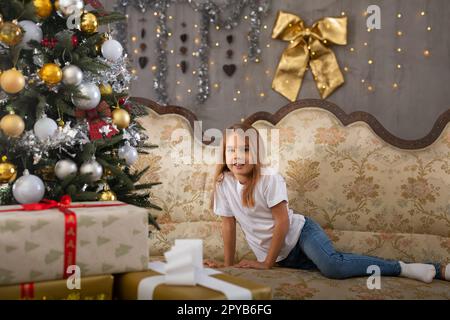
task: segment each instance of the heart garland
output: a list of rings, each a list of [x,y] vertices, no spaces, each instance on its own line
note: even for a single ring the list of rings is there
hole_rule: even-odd
[[[232,77],[235,72],[237,68],[235,64],[225,64],[223,67],[223,71],[230,77]]]

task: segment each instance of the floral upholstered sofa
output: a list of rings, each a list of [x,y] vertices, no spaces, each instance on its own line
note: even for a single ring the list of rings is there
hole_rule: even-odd
[[[244,120],[258,129],[279,128],[279,170],[287,182],[290,208],[313,218],[323,226],[339,250],[407,261],[414,261],[450,263],[450,127],[448,115],[439,119],[430,135],[418,141],[405,141],[392,136],[369,114],[357,112],[347,116],[338,106],[320,100],[303,100],[286,106],[273,115],[261,111]],[[137,99],[151,107],[150,114],[142,120],[151,141],[159,146],[139,161],[136,167],[150,166],[149,173],[142,179],[146,182],[163,182],[152,189],[154,202],[164,210],[154,213],[162,230],[153,232],[150,241],[150,255],[152,259],[162,256],[177,238],[204,238],[204,257],[223,260],[220,218],[214,215],[209,208],[212,185],[213,165],[181,163],[175,160],[187,155],[176,156],[181,143],[195,144],[208,155],[213,147],[195,139],[173,138],[178,129],[188,130],[193,137],[192,123],[197,119],[192,113],[181,107],[162,107],[151,101]],[[230,267],[221,271],[272,286],[273,299],[450,299],[450,282],[436,280],[429,284],[403,278],[385,277],[381,278],[381,289],[367,289],[367,277],[339,280],[326,279],[319,272],[277,268],[266,270],[242,269]],[[238,231],[236,260],[254,257],[239,229]]]

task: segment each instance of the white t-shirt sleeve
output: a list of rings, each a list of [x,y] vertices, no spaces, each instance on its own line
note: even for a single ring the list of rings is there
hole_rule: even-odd
[[[265,190],[265,197],[268,207],[271,208],[276,205],[283,201],[288,202],[287,190],[286,183],[284,179],[281,175],[277,173],[278,174],[268,175],[268,184]]]
[[[224,182],[220,183],[218,183],[215,189],[214,198],[214,206],[213,210],[216,215],[228,217],[233,217],[234,215],[228,203],[225,193],[223,189],[224,185],[223,184]]]

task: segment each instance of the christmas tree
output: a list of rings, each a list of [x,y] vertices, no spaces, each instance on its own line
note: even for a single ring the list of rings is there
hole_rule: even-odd
[[[117,200],[144,207],[161,209],[151,202],[149,189],[158,183],[139,184],[139,180],[148,168],[139,172],[131,168],[140,153],[145,153],[156,146],[147,143],[147,137],[136,119],[146,114],[145,107],[136,104],[127,95],[128,86],[133,76],[129,71],[126,56],[120,43],[113,39],[110,32],[98,32],[102,25],[108,26],[126,17],[113,12],[106,12],[98,1],[68,0],[0,0],[0,143],[0,204],[29,203],[40,202],[43,198],[58,200],[64,195],[69,195],[75,201]]]

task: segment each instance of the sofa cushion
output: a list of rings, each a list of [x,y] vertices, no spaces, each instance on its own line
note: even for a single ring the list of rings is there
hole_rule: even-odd
[[[231,275],[248,279],[257,283],[263,283],[272,287],[273,299],[287,299],[291,300],[306,299],[362,299],[366,300],[383,299],[437,299],[450,300],[450,282],[439,280],[432,281],[432,284],[427,284],[414,280],[396,277],[381,277],[381,288],[369,290],[367,286],[368,277],[363,277],[340,280],[327,279],[318,272],[283,268],[276,268],[269,270],[265,270],[245,269],[232,267],[227,267],[220,270]]]

